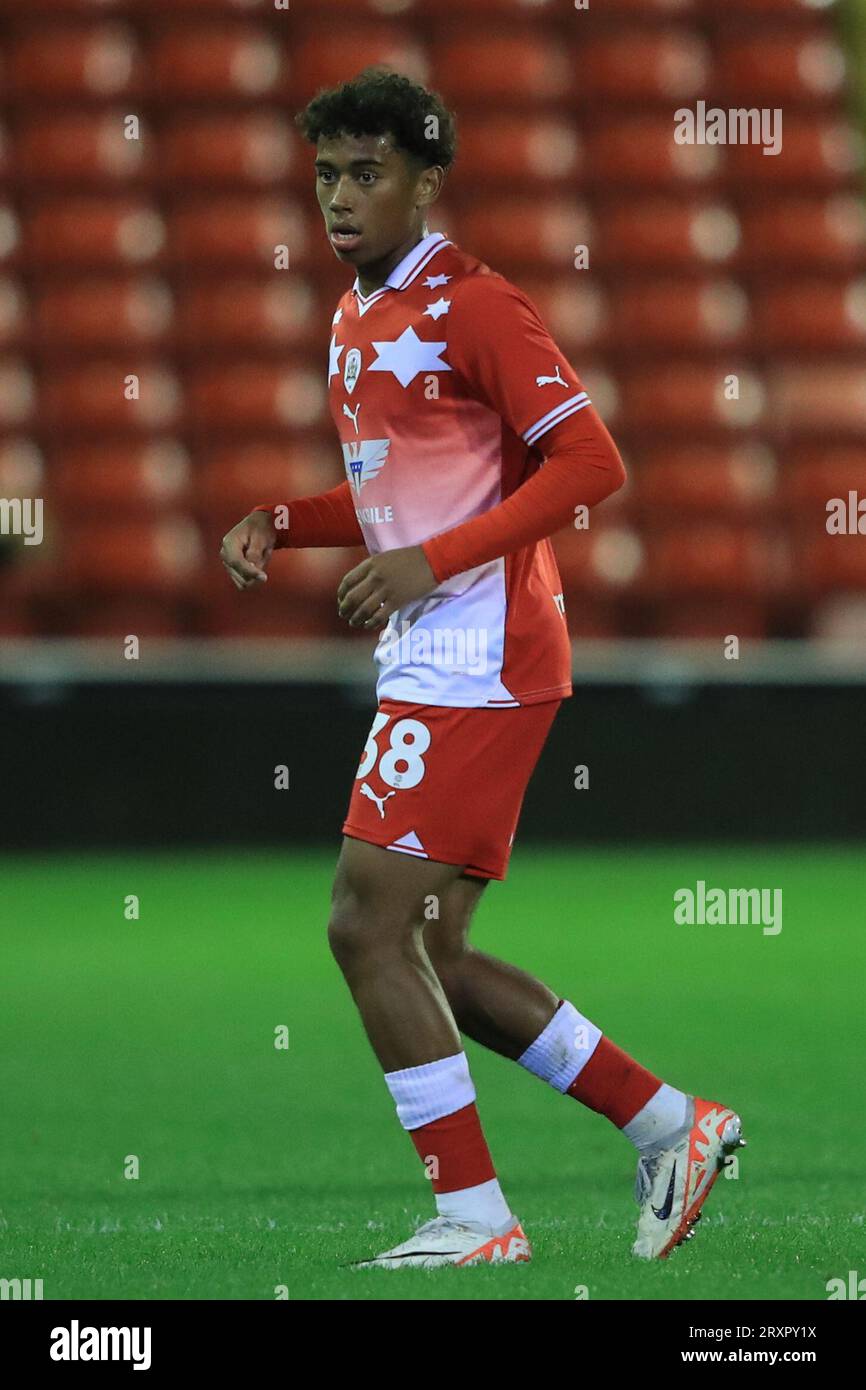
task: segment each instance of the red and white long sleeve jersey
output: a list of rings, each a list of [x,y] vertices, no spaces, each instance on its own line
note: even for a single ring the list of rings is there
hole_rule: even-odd
[[[530,300],[510,282],[436,232],[414,246],[381,287],[365,299],[357,281],[340,301],[333,320],[328,372],[330,410],[340,439],[351,502],[369,553],[422,544],[439,584],[432,593],[394,612],[376,647],[377,697],[458,707],[518,706],[571,695],[571,655],[559,575],[548,532],[509,553],[485,545],[484,514],[510,497],[542,467],[552,439],[574,477],[588,459],[599,480],[587,501],[597,501],[622,483],[622,463],[573,368],[551,338]],[[514,523],[524,522],[515,498]]]

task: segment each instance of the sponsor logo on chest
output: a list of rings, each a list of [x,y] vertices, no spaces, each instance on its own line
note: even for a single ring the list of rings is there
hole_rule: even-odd
[[[342,444],[342,448],[347,477],[354,494],[359,497],[364,486],[377,478],[387,462],[391,441],[387,439],[373,440],[357,440]],[[393,510],[390,504],[355,508],[358,521],[362,523],[374,524],[391,523],[394,519]]]

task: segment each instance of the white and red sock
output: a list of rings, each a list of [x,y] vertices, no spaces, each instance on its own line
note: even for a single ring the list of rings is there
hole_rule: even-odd
[[[396,1104],[399,1121],[408,1132],[431,1178],[438,1214],[455,1220],[478,1222],[500,1235],[512,1227],[515,1220],[502,1194],[476,1108],[475,1093],[465,1052],[425,1064],[385,1074],[385,1080]]]
[[[518,1060],[521,1065],[562,1093],[567,1094],[611,1120],[643,1154],[657,1149],[681,1127],[686,1117],[688,1096],[664,1083],[616,1046],[589,1020],[582,1015],[567,1001],[561,1001],[548,1025]]]

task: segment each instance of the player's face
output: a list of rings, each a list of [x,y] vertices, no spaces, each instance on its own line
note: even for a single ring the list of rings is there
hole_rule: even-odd
[[[340,260],[356,267],[360,277],[375,280],[389,261],[393,260],[381,276],[382,281],[420,236],[428,206],[439,191],[441,170],[436,167],[419,171],[416,164],[393,145],[392,136],[386,135],[322,137],[318,143],[316,163],[317,195],[333,250]]]

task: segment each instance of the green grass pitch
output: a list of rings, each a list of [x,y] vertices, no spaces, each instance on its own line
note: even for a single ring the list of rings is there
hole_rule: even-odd
[[[530,1265],[435,1271],[351,1271],[346,1264],[408,1237],[416,1221],[434,1215],[433,1200],[327,945],[325,927],[335,851],[8,858],[3,872],[0,1194],[0,1278],[43,1278],[44,1298],[269,1299],[284,1284],[291,1299],[571,1299],[582,1285],[591,1299],[826,1299],[826,1280],[864,1266],[862,1047],[864,939],[862,851],[814,847],[538,850],[517,843],[507,882],[489,886],[476,918],[474,943],[541,975],[628,1051],[671,1083],[739,1108],[747,1140],[736,1181],[719,1178],[694,1240],[665,1262],[639,1263],[628,1253],[635,1225],[633,1149],[608,1122],[548,1088],[513,1063],[467,1044],[480,1110],[504,1189],[535,1247]],[[702,877],[709,885],[782,887],[784,929],[766,937],[759,926],[675,926],[671,895]],[[124,920],[124,898],[139,895],[140,920]],[[138,1180],[123,1177],[128,1154],[140,1160]],[[278,1025],[289,1028],[288,1050],[273,1047]]]

